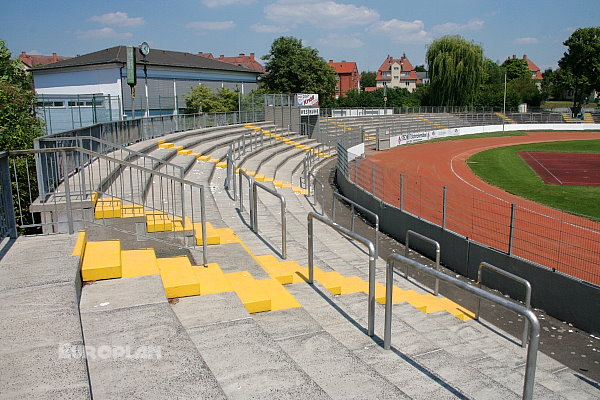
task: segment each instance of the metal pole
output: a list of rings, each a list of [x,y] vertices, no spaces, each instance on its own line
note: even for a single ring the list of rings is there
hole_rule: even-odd
[[[402,174],[400,174],[400,192],[399,207],[401,211],[403,210],[404,206],[404,175]]]
[[[74,232],[73,219],[71,203],[70,192],[69,177],[67,160],[67,156],[66,152],[63,152],[63,176],[65,187],[65,195],[67,218],[68,224],[69,234],[73,234]]]
[[[508,255],[512,255],[513,242],[514,236],[514,230],[516,210],[516,204],[512,203],[511,206],[511,211],[510,230],[509,234]]]
[[[447,203],[447,188],[445,185],[443,188],[443,201],[442,220],[442,229],[445,230],[446,228],[446,223]]]

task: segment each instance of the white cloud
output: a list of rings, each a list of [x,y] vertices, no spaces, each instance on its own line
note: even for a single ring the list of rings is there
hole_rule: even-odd
[[[318,39],[317,44],[322,46],[342,48],[359,48],[363,46],[364,42],[354,35],[334,34],[329,34],[327,37]]]
[[[140,17],[130,18],[127,13],[121,12],[116,12],[112,13],[109,13],[98,16],[94,16],[90,18],[91,21],[96,22],[107,25],[111,25],[123,27],[134,26],[139,26],[145,23],[144,18]]]
[[[451,22],[446,23],[437,25],[432,28],[432,31],[437,34],[447,35],[450,34],[456,34],[467,31],[476,31],[482,29],[484,25],[484,21],[478,18],[474,18],[465,24],[459,24]]]
[[[37,50],[33,49],[35,50],[26,51],[27,55],[42,55],[42,53]]]
[[[254,24],[249,27],[253,30],[253,31],[261,33],[282,33],[287,32],[290,30],[288,27],[282,26],[263,24]]]
[[[533,37],[521,37],[523,38],[518,38],[514,40],[514,44],[528,45],[529,44],[536,44],[538,43],[538,39]]]
[[[109,27],[104,27],[106,28],[94,29],[95,30],[77,31],[75,33],[77,39],[105,39],[109,38],[128,39],[134,36],[129,32],[123,32],[123,33],[115,31],[114,29]]]
[[[350,4],[346,4],[336,3],[335,1],[307,0],[300,2],[292,0],[278,0],[278,1],[265,7],[265,15],[267,19],[280,23],[296,25],[303,24],[307,24],[316,25],[323,28],[346,28],[354,26],[367,25],[379,20],[379,13],[376,11],[365,6],[357,6]]]
[[[231,29],[235,27],[235,22],[231,21],[198,21],[190,23],[184,26],[189,29],[200,30],[227,30]]]
[[[431,35],[425,30],[425,26],[422,20],[408,21],[401,21],[395,18],[388,21],[379,21],[367,28],[367,31],[380,35],[387,36],[390,40],[402,43],[424,43],[431,40]]]
[[[202,3],[206,6],[210,8],[221,7],[221,6],[240,5],[247,5],[253,3],[254,3],[255,0],[202,0]]]

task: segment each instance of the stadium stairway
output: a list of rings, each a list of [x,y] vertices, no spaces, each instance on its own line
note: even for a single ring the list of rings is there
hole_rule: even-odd
[[[76,366],[82,379],[74,385],[80,398],[89,397],[89,386],[95,398],[133,397],[138,398],[413,398],[505,399],[520,398],[523,383],[525,352],[514,338],[508,339],[491,331],[489,324],[472,320],[470,311],[442,297],[435,297],[424,288],[399,276],[395,277],[393,337],[391,352],[381,349],[383,320],[382,289],[385,261],[377,260],[377,293],[375,337],[366,336],[367,297],[365,291],[367,256],[361,246],[321,224],[315,224],[315,285],[306,284],[307,212],[313,210],[313,202],[292,187],[306,150],[280,140],[278,146],[250,151],[243,161],[263,175],[287,180],[285,186],[263,181],[286,196],[287,211],[288,257],[284,261],[280,256],[279,204],[273,195],[259,194],[259,235],[249,229],[247,212],[242,210],[223,187],[226,170],[209,161],[193,160],[185,178],[209,186],[207,208],[211,224],[209,238],[216,238],[208,249],[209,266],[196,265],[202,258],[201,247],[181,255],[141,248],[137,241],[98,240],[80,233],[76,244],[73,237],[57,236],[63,245],[53,247],[55,268],[64,265],[65,246],[73,250],[73,269],[66,280],[69,292],[77,299],[77,265],[81,265],[84,282],[79,303],[67,300],[74,318],[53,317],[52,324],[79,329],[79,336],[56,339],[46,347],[51,351],[62,340],[87,344],[89,382],[81,358]],[[544,399],[598,398],[598,386],[580,379],[578,374],[539,352],[534,397]],[[35,370],[45,377],[38,380],[17,371],[2,378],[2,386],[15,389],[7,397],[24,397],[16,389],[27,383],[28,390],[47,390],[48,371],[55,367],[56,360],[42,357]],[[16,319],[14,308],[10,318],[2,318],[3,332],[37,324],[27,313]],[[209,159],[219,159],[229,139],[204,149]],[[20,259],[18,253],[0,262],[2,276],[13,274],[17,269],[10,260]],[[13,296],[17,287],[2,288],[3,297]],[[46,350],[37,348],[27,349],[33,356]],[[190,155],[177,154],[169,159],[173,162]],[[137,146],[159,147],[156,140]],[[9,344],[25,342],[14,335]],[[17,281],[38,281],[16,275]]]

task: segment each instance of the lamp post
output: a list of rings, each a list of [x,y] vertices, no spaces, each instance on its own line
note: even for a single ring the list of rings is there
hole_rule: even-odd
[[[504,83],[504,87],[503,106],[503,116],[506,117],[506,102],[507,84],[507,75],[505,71]],[[502,118],[503,122],[503,133],[505,129],[505,118]]]

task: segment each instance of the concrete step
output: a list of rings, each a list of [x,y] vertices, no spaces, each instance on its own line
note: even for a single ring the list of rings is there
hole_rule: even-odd
[[[82,357],[80,352],[84,342],[82,333],[78,306],[81,283],[79,272],[79,257],[69,256],[76,241],[76,235],[55,235],[51,236],[22,236],[14,240],[5,239],[1,244],[2,254],[0,261],[0,330],[2,334],[0,345],[0,363],[3,367],[0,376],[0,397],[8,399],[34,398],[39,399],[72,398],[91,398],[86,360]]]
[[[222,293],[183,299],[173,305],[173,309],[186,329],[225,393],[228,399],[269,398],[324,399],[330,398],[324,390],[284,352],[281,348],[248,314],[246,310],[233,293]]]
[[[166,300],[160,277],[154,275],[97,282],[84,288],[81,301],[81,315],[94,398],[121,398],[125,397],[148,398],[226,398],[219,384]]]

